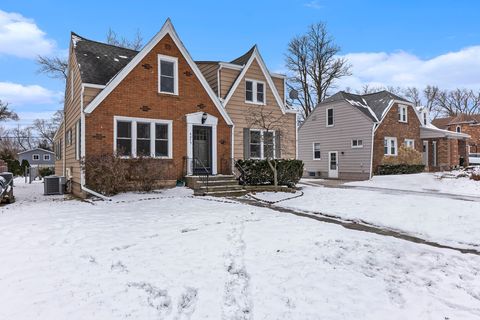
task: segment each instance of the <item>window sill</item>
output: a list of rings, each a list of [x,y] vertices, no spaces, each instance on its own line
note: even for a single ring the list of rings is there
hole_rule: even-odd
[[[402,123],[408,124],[408,120],[406,121],[399,120],[399,121],[397,122]]]
[[[166,96],[179,98],[179,94],[178,93],[162,92],[157,92],[157,96]]]
[[[265,106],[266,104],[265,102],[261,103],[263,102],[259,102],[249,101],[245,100],[245,103],[248,104],[261,106]]]
[[[334,125],[326,125],[326,127],[334,127]]]
[[[314,158],[311,160],[315,161],[319,161],[323,159],[319,158]]]
[[[355,149],[361,149],[364,147],[362,146],[353,146],[350,148]]]
[[[384,154],[384,156],[397,157],[398,155],[397,154],[391,155],[393,154]]]

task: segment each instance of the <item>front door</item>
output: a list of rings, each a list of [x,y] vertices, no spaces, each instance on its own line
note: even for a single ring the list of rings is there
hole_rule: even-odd
[[[204,174],[208,173],[211,174],[212,146],[212,128],[207,126],[193,126],[193,174]]]
[[[332,151],[334,152],[329,152],[329,159],[328,157],[329,163],[329,167],[328,174],[329,178],[338,178],[338,152],[336,151]]]
[[[422,163],[426,166],[424,167],[428,167],[428,157],[429,159],[428,152],[428,141],[423,141],[423,146],[422,159]]]

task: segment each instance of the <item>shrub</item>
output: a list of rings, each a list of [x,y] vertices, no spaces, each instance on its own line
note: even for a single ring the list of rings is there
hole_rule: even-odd
[[[422,165],[422,154],[418,151],[412,148],[407,147],[403,145],[399,147],[397,156],[384,156],[382,160],[382,165],[398,165],[402,164],[409,165]]]
[[[86,186],[98,192],[108,196],[114,195],[125,190],[126,186],[127,164],[119,157],[112,154],[105,154],[101,155],[97,155],[87,156],[82,162],[82,169],[85,170]]]
[[[23,175],[22,169],[18,160],[14,159],[6,159],[7,164],[9,173],[10,172],[13,173],[14,176],[18,176]]]
[[[30,165],[28,161],[29,160],[23,159],[20,166],[21,166],[21,170],[24,175],[26,172],[26,168],[30,167]]]
[[[421,164],[416,164],[412,165],[406,164],[384,164],[379,166],[378,170],[378,174],[381,175],[403,174],[410,174],[423,172],[425,168],[425,165]]]
[[[38,172],[41,178],[42,177],[49,176],[54,174],[54,169],[50,167],[41,167],[40,169],[39,167],[39,172]]]
[[[257,185],[274,184],[274,174],[267,161],[268,160],[256,160],[251,159],[247,160],[238,160],[235,165],[241,173],[241,182],[248,185]],[[291,160],[277,159],[275,160],[271,160],[277,168],[278,181],[278,185],[285,185],[291,187],[295,186],[303,175],[303,162],[300,160]]]
[[[121,157],[111,154],[106,154],[102,155],[88,156],[82,163],[82,167],[85,171],[86,182],[87,186],[93,190],[108,196],[131,190],[151,191],[157,187],[159,182],[163,180],[176,180],[176,172],[173,160],[154,159],[146,157],[142,157],[131,159],[122,159]]]

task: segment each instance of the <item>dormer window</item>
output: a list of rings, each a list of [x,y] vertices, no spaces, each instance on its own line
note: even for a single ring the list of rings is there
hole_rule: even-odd
[[[402,122],[407,123],[408,121],[407,110],[407,106],[401,105],[400,105],[398,109],[399,121],[400,122]]]
[[[456,127],[456,132],[459,133],[461,133],[461,127],[459,126]]]
[[[159,93],[178,95],[178,59],[175,57],[166,56],[162,55],[158,55],[158,79],[159,83],[158,87]]]
[[[245,102],[250,103],[261,104],[265,104],[265,83],[260,81],[252,80],[246,80],[245,83]]]

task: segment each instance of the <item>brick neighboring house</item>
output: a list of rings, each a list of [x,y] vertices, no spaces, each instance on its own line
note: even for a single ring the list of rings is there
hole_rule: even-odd
[[[158,33],[139,52],[89,40],[72,32],[69,53],[69,70],[65,94],[64,121],[55,136],[56,174],[66,176],[72,183],[73,194],[84,197],[88,191],[85,173],[81,168],[81,159],[90,155],[120,153],[127,158],[145,156],[158,161],[158,168],[168,168],[168,181],[174,181],[198,170],[194,157],[202,158],[206,167],[212,174],[231,173],[231,166],[221,165],[231,158],[232,121],[179,38],[169,18]]]
[[[438,118],[433,120],[432,124],[441,129],[457,132],[466,133],[472,137],[468,140],[469,152],[472,153],[480,153],[480,115],[474,115],[460,114],[456,116]]]
[[[319,104],[299,129],[299,158],[305,162],[305,176],[359,180],[368,179],[377,172],[384,156],[397,156],[399,146],[403,144],[422,153],[427,172],[449,169],[459,165],[462,159],[468,161],[466,143],[470,135],[440,129],[428,122],[428,114],[426,110],[416,108],[410,101],[386,91],[363,95],[357,95],[341,91]]]

